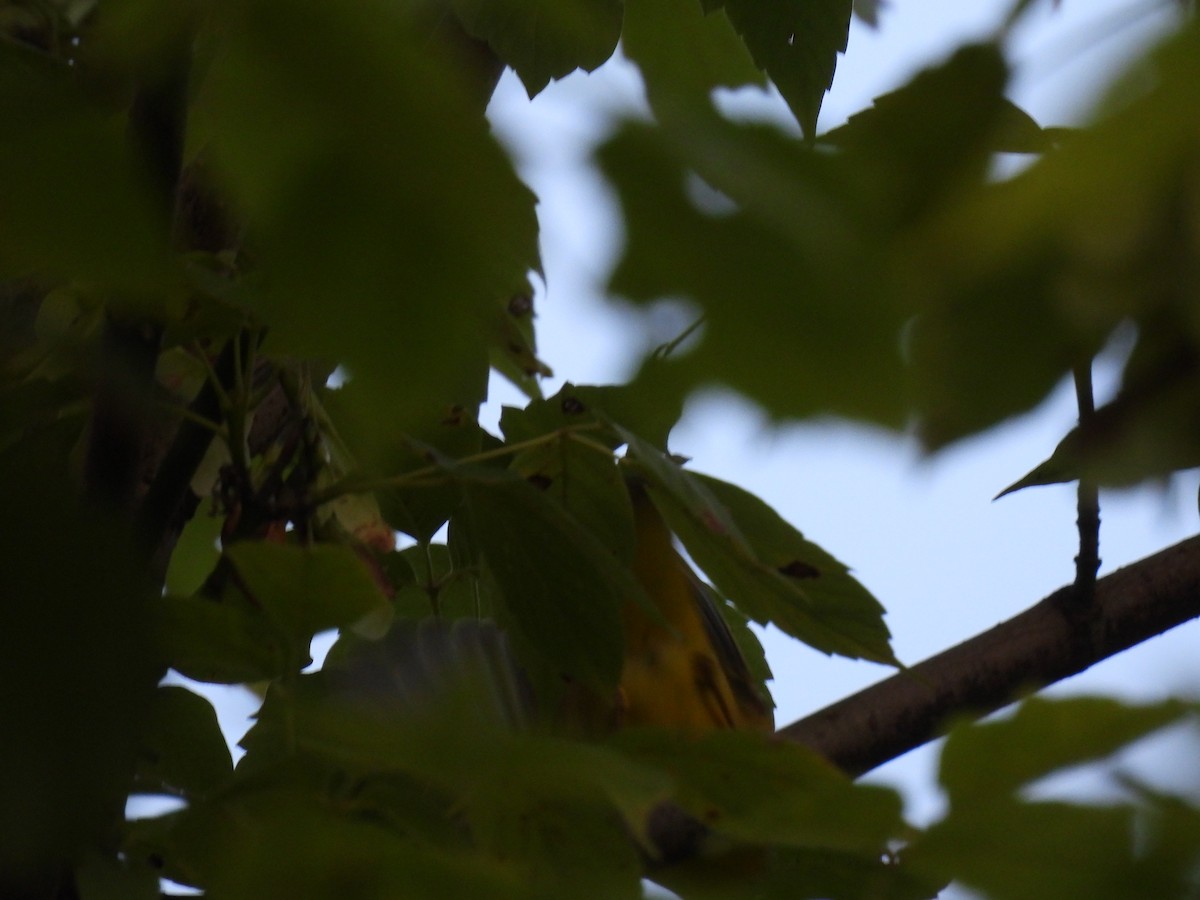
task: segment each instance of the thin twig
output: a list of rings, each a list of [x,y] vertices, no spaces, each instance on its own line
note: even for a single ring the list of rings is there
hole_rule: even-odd
[[[448,473],[445,465],[436,463],[398,475],[368,479],[348,476],[312,496],[310,502],[313,507],[321,506],[343,495],[403,487],[424,483],[433,476],[443,477]],[[547,445],[572,433],[602,427],[597,423],[588,423],[583,425],[567,426],[527,440],[494,448],[457,459],[448,462],[456,465],[479,463]]]
[[[1075,558],[1076,572],[1073,595],[1074,602],[1079,606],[1085,608],[1091,605],[1094,596],[1097,573],[1100,565],[1099,550],[1099,534],[1100,520],[1099,495],[1096,483],[1084,471],[1080,478],[1077,491],[1077,524],[1079,536],[1079,552]],[[1081,433],[1087,433],[1095,414],[1091,367],[1090,361],[1074,368],[1074,377],[1079,416],[1079,425]]]

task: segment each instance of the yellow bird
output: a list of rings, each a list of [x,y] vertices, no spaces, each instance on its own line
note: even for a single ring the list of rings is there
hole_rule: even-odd
[[[626,602],[623,615],[626,656],[619,684],[618,720],[621,725],[654,725],[675,728],[691,736],[718,729],[741,728],[771,733],[774,729],[773,712],[757,689],[744,658],[716,605],[718,601],[710,588],[699,580],[674,546],[673,535],[643,489],[634,483],[630,488],[635,517],[636,543],[633,572],[662,617],[659,622],[634,601]]]

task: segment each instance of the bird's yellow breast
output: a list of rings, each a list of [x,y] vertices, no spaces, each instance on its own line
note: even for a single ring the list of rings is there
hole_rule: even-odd
[[[643,491],[633,490],[637,543],[632,570],[661,617],[661,622],[636,603],[628,601],[623,609],[626,655],[620,682],[619,716],[623,725],[666,725],[694,735],[721,728],[744,728],[773,731],[773,720],[768,706],[758,694],[743,659],[710,595],[675,549],[671,533]]]

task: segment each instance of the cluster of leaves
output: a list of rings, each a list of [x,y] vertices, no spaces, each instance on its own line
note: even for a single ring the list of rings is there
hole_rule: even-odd
[[[894,792],[854,784],[803,749],[733,732],[704,738],[559,727],[581,698],[611,697],[622,667],[622,604],[652,605],[630,573],[635,536],[626,478],[635,478],[727,603],[722,610],[760,681],[770,676],[748,621],[772,624],[821,652],[895,665],[879,605],[842,564],[745,491],[686,470],[666,450],[685,393],[714,378],[747,393],[777,417],[835,413],[897,428],[912,419],[935,448],[1028,408],[1127,321],[1139,330],[1123,393],[1074,438],[1056,476],[1132,481],[1198,462],[1195,290],[1197,28],[1189,25],[1146,60],[1097,127],[1069,136],[1042,130],[1003,98],[1007,69],[999,44],[971,45],[831,133],[816,136],[817,111],[847,37],[851,0],[529,0],[330,4],[310,0],[27,2],[0,3],[0,495],[4,506],[3,633],[13,635],[0,705],[11,740],[1,750],[0,888],[93,898],[157,896],[160,875],[223,896],[558,896],[568,892],[640,897],[644,872],[685,896],[926,897],[954,877],[998,897],[1105,896],[1135,880],[1160,897],[1182,892],[1200,840],[1196,808],[1141,788],[1141,804],[1098,810],[1028,801],[1023,788],[1052,771],[1103,756],[1189,711],[1080,701],[1027,707],[1013,720],[952,736],[942,766],[951,811],[924,835],[906,827]],[[624,207],[629,241],[610,287],[637,302],[685,294],[705,310],[704,332],[687,353],[653,355],[630,385],[540,391],[529,279],[538,267],[535,201],[485,123],[486,96],[501,64],[513,67],[533,95],[552,79],[604,64],[619,42],[643,74],[655,121],[623,124],[597,154]],[[170,222],[138,109],[183,80],[184,181]],[[236,770],[209,703],[161,677],[169,669],[200,682],[255,685],[265,699]],[[784,95],[805,138],[719,114],[713,90],[769,83]],[[148,449],[139,487],[115,505],[94,457],[114,430]],[[492,368],[529,394],[491,436],[476,421]],[[671,866],[655,825],[674,809],[705,828]],[[121,808],[130,791],[182,799],[178,813],[126,823]],[[1042,152],[1022,175],[999,184],[988,176],[997,151]],[[113,334],[151,335],[153,377],[144,380]],[[172,477],[192,499],[164,518],[145,514]],[[306,671],[314,634],[343,632],[322,671]],[[687,189],[698,178],[729,201],[717,214]],[[174,468],[198,433],[203,439],[185,472]]]

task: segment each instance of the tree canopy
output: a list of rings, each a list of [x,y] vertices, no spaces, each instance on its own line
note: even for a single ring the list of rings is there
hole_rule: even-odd
[[[0,681],[0,893],[55,898],[157,897],[182,885],[220,898],[640,896],[661,886],[688,897],[928,898],[953,881],[993,898],[1196,896],[1200,802],[1128,779],[1122,800],[1089,805],[1038,798],[1038,783],[1196,715],[1195,703],[1028,698],[1003,720],[970,721],[1200,614],[1200,545],[1193,539],[1097,581],[1098,488],[1146,483],[1200,464],[1200,28],[1191,16],[1121,72],[1085,127],[1039,124],[1007,98],[1009,35],[1038,3],[1019,0],[996,35],[961,47],[830,131],[816,126],[854,15],[873,21],[878,3],[829,0],[393,0],[331,5],[310,0],[4,0],[0,12],[0,481],[4,661]],[[916,436],[932,455],[1034,407],[1064,378],[1075,381],[1080,419],[1049,458],[1009,487],[1077,482],[1080,540],[1074,581],[1007,624],[908,670],[894,657],[883,607],[840,560],[743,488],[692,470],[668,440],[688,395],[714,383],[744,394],[778,422],[830,415]],[[641,73],[650,115],[627,115],[597,149],[594,162],[619,199],[626,239],[606,290],[639,306],[682,296],[701,313],[694,324],[645,356],[626,384],[544,386],[534,327],[540,272],[537,199],[488,125],[486,106],[502,70],[513,69],[532,98],[554,80],[605,65],[619,48]],[[769,624],[820,652],[899,668],[879,686],[766,735],[605,727],[562,711],[615,693],[626,657],[622,604],[647,604],[635,578],[632,479],[701,571],[759,689],[771,679],[752,624]],[[906,823],[896,791],[854,779],[890,758],[948,732],[938,774],[949,808],[926,829]],[[211,707],[187,682],[246,685],[263,699],[236,766]],[[729,115],[713,92],[746,87],[778,90],[796,121],[792,130]],[[1091,361],[1118,332],[1135,336],[1116,397],[1096,407]],[[491,433],[478,422],[492,372],[524,393]],[[155,817],[127,818],[128,797],[173,797],[178,807]],[[319,670],[310,659],[313,636],[336,629],[340,637]],[[996,160],[1015,153],[1023,164],[1002,175]]]

